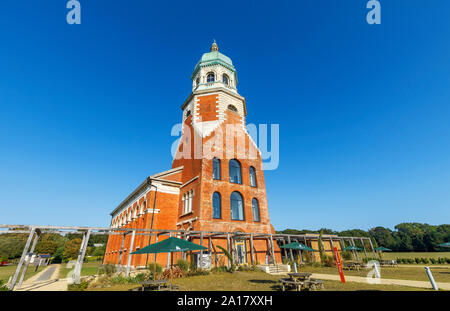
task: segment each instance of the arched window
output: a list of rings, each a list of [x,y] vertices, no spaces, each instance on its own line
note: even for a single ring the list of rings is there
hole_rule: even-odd
[[[211,72],[207,74],[207,83],[215,82],[215,77],[214,73]]]
[[[137,218],[139,209],[140,208],[139,205],[139,203],[133,211],[133,216],[132,214],[133,219],[136,218]]]
[[[254,167],[252,166],[251,165],[249,169],[250,181],[250,186],[255,187],[257,186],[256,181],[256,172]]]
[[[221,179],[221,175],[220,160],[218,158],[214,158],[213,161],[213,179],[219,180]]]
[[[201,78],[197,77],[196,81],[196,85],[197,87],[200,83],[200,79]]]
[[[225,74],[223,74],[222,78],[222,82],[227,85],[229,84],[229,79],[227,75]]]
[[[252,201],[253,219],[253,221],[259,222],[260,220],[259,206],[258,201],[256,198],[253,198]]]
[[[233,159],[229,161],[229,174],[230,182],[235,183],[242,184],[241,170],[241,166],[239,162],[237,160]]]
[[[191,111],[189,109],[186,113],[186,118],[190,116],[191,115]]]
[[[242,196],[239,192],[235,191],[231,194],[230,198],[231,214],[231,219],[234,220],[244,220],[244,213],[243,200]]]
[[[236,107],[232,105],[228,105],[228,108],[230,111],[237,112],[237,108]]]
[[[218,219],[222,218],[221,217],[221,196],[218,192],[214,192],[213,195],[213,218]]]

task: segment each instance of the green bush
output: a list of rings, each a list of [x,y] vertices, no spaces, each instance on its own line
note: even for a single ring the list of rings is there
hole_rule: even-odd
[[[259,271],[259,270],[256,265],[243,265],[239,266],[237,270],[240,271],[250,271],[254,272],[255,271]]]
[[[421,258],[421,263],[425,264],[429,264],[429,259],[427,258]]]
[[[352,253],[349,251],[343,251],[342,254],[342,258],[345,260],[351,260],[352,258]]]
[[[438,263],[441,264],[445,264],[447,262],[446,258],[439,257],[438,259]]]
[[[208,275],[211,273],[207,270],[202,269],[198,269],[196,270],[192,270],[190,271],[185,275],[190,276],[207,275]]]
[[[434,258],[430,258],[430,262],[433,264],[437,263],[436,262],[436,259]]]
[[[188,261],[183,259],[179,259],[177,262],[178,267],[184,272],[187,272],[189,269],[189,263]]]
[[[114,265],[110,264],[106,264],[99,267],[99,272],[98,270],[99,275],[104,274],[109,275],[107,276],[111,275],[116,272],[116,267]]]
[[[8,287],[5,285],[4,280],[0,279],[0,291],[9,291]]]
[[[407,262],[408,264],[412,264],[416,262],[415,261],[413,258],[407,258]]]
[[[212,273],[216,273],[227,272],[228,270],[227,266],[216,266],[218,267],[213,267],[211,270]]]
[[[80,284],[69,284],[68,286],[68,290],[71,291],[83,291],[88,288],[89,282],[85,281],[81,281]]]
[[[446,263],[449,264],[450,264],[450,258],[444,258],[446,259]]]
[[[149,271],[153,272],[155,268],[156,269],[156,273],[162,273],[163,269],[163,267],[157,263],[156,262],[156,266],[155,267],[155,263],[149,263],[148,265],[147,263],[146,269],[151,270]]]

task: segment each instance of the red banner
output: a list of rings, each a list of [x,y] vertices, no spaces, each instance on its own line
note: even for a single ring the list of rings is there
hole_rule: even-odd
[[[345,277],[344,275],[340,258],[338,251],[336,247],[333,248],[333,249],[335,257],[336,263],[340,276],[341,282],[343,283],[347,282],[345,281]]]

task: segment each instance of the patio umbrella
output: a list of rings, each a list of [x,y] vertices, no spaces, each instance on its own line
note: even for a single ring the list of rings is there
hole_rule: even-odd
[[[354,246],[348,246],[342,249],[344,251],[358,251],[362,250],[361,248]]]
[[[301,250],[312,251],[317,251],[299,242],[292,242],[288,244],[286,244],[280,247],[281,248],[291,249],[298,250],[303,251]],[[295,261],[294,264],[295,273],[297,273],[297,267]]]
[[[132,254],[137,254],[160,253],[166,253],[181,252],[199,250],[206,250],[207,248],[203,246],[181,239],[173,237],[170,237],[162,241],[152,244],[151,244],[143,248],[131,253]],[[155,280],[156,261],[154,264],[154,271],[153,275]],[[173,260],[173,256],[171,256],[171,260]]]
[[[381,253],[384,251],[392,251],[392,250],[385,247],[378,247],[374,249],[379,252],[380,261],[382,258]]]
[[[439,246],[444,247],[450,247],[450,242],[446,242],[446,243],[439,244]]]

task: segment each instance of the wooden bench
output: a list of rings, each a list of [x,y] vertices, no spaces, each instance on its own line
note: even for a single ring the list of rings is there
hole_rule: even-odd
[[[281,279],[280,282],[282,287],[282,291],[285,291],[287,287],[294,287],[297,291],[301,291],[301,287],[305,284],[302,282],[291,280],[293,279],[283,278],[285,279]]]
[[[309,289],[312,290],[316,291],[319,286],[323,291],[325,289],[323,280],[315,279],[311,279],[308,281]]]

